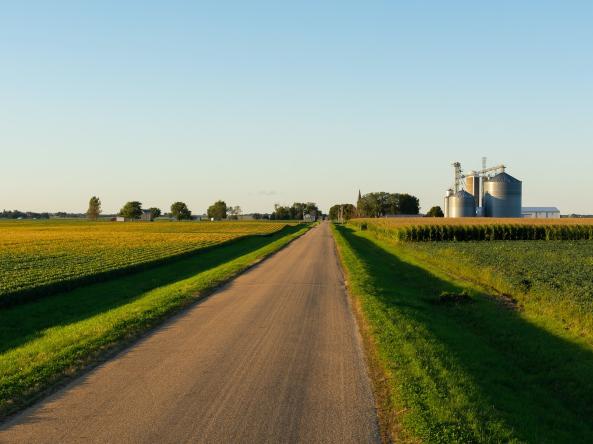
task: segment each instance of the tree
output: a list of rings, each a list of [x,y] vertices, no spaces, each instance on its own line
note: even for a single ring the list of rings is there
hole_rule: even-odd
[[[191,219],[191,212],[187,206],[184,202],[176,202],[171,205],[171,215],[179,221],[183,220],[187,220]]]
[[[385,198],[383,197],[388,193],[368,193],[363,196],[360,200],[358,211],[360,216],[365,217],[380,217],[384,215]]]
[[[282,206],[278,204],[275,204],[273,213],[272,214],[270,218],[272,220],[288,220],[292,219],[291,210],[291,208],[286,206]]]
[[[310,202],[306,202],[308,203],[304,204],[304,208],[305,214],[307,214],[313,218],[315,220],[317,220],[318,214],[322,214],[321,213],[318,208],[316,203]]]
[[[142,206],[141,202],[135,201],[131,201],[126,203],[122,209],[120,210],[119,215],[129,219],[139,219],[143,214],[142,210]]]
[[[444,214],[440,206],[433,206],[428,212],[426,215],[426,217],[444,217]]]
[[[357,211],[359,216],[364,217],[382,217],[386,215],[410,214],[414,215],[419,213],[419,201],[416,197],[406,194],[379,192],[365,194],[359,199]]]
[[[219,200],[209,207],[207,211],[207,214],[210,219],[219,220],[226,219],[227,215],[227,204],[223,201]]]
[[[399,194],[399,208],[400,214],[406,214],[415,215],[419,214],[420,209],[419,200],[417,197],[407,194]]]
[[[89,203],[89,206],[86,214],[87,214],[88,219],[92,220],[96,220],[102,211],[101,208],[101,202],[99,198],[95,196],[91,196]]]
[[[241,207],[239,206],[230,206],[227,211],[229,215],[229,219],[236,220],[238,220],[239,217],[242,213]]]
[[[270,215],[270,219],[275,220],[302,220],[306,214],[316,220],[318,215],[321,214],[316,204],[312,202],[303,203],[301,202],[294,202],[291,207],[275,204],[274,208],[274,212]]]
[[[161,211],[160,209],[155,207],[150,207],[149,210],[151,216],[151,220],[156,218],[160,216],[161,215]]]
[[[348,204],[335,205],[330,208],[329,215],[329,219],[341,222],[345,222],[349,220],[354,217],[357,213],[357,208],[353,205],[348,203]]]

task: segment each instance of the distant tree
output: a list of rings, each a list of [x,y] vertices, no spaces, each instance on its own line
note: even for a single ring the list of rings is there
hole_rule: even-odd
[[[309,215],[310,216],[316,221],[318,217],[321,213],[316,203],[312,202],[308,202],[304,204],[304,213]]]
[[[302,220],[306,214],[316,220],[321,213],[316,204],[312,202],[302,203],[304,202],[294,202],[291,207],[275,204],[273,213],[268,218],[272,220]],[[263,217],[267,219],[268,217]]]
[[[342,206],[342,210],[343,218],[347,221],[355,217],[356,213],[356,207],[352,204],[347,203],[349,204],[343,204]]]
[[[399,208],[400,214],[404,214],[415,215],[419,214],[420,210],[419,200],[417,197],[407,194],[399,194]]]
[[[129,219],[138,219],[143,215],[142,208],[142,204],[137,201],[131,201],[126,203],[122,209],[120,210],[119,215]]]
[[[273,220],[289,220],[294,219],[292,214],[293,212],[290,207],[284,206],[278,205],[280,204],[275,204],[273,213],[271,214],[270,219]]]
[[[0,218],[5,219],[50,219],[50,214],[46,212],[41,213],[31,212],[30,211],[24,212],[17,210],[8,211],[4,210],[0,214]]]
[[[384,193],[368,193],[363,196],[359,201],[359,205],[358,212],[361,217],[380,217],[384,215],[384,206],[382,201]]]
[[[223,201],[219,200],[209,207],[207,211],[207,214],[210,219],[218,220],[227,219],[227,204]]]
[[[419,205],[419,201],[416,197],[406,194],[379,192],[366,194],[358,199],[358,203],[357,214],[362,217],[382,217],[386,215],[409,214],[418,214],[420,209]]]
[[[89,220],[96,220],[102,212],[101,207],[101,202],[99,198],[95,196],[91,196],[89,203],[89,206],[86,214]]]
[[[330,208],[329,215],[329,219],[336,221],[345,222],[356,216],[357,212],[357,208],[353,205],[348,203],[349,204],[343,204],[335,205]]]
[[[191,219],[191,212],[187,206],[184,202],[176,202],[171,205],[171,215],[179,221],[182,220],[187,220]]]
[[[426,217],[444,217],[444,214],[440,206],[433,206],[428,212],[426,215]]]
[[[161,216],[161,211],[160,209],[155,207],[150,207],[149,210],[151,217],[151,219],[154,219],[160,216]]]
[[[240,215],[242,214],[242,211],[240,206],[231,206],[227,208],[228,217],[229,219],[234,220],[238,220]]]

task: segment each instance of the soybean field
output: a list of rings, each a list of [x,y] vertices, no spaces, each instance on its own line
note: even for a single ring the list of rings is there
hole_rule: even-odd
[[[59,290],[71,288],[81,283],[97,281],[109,274],[117,274],[194,252],[202,249],[247,236],[258,235],[268,235],[281,229],[286,223],[260,222],[183,222],[126,223],[55,220],[51,221],[0,221],[0,305],[8,301],[13,302],[26,295],[46,295]]]
[[[463,278],[487,285],[515,300],[519,307],[539,312],[544,317],[554,318],[568,330],[574,330],[580,335],[588,338],[593,345],[593,241],[496,241],[494,242],[449,242],[411,243],[404,245],[407,251],[412,252],[424,262],[433,264]]]

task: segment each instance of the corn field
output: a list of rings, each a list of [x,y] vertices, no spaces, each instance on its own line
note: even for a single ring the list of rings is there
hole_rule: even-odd
[[[589,219],[496,219],[471,218],[463,219],[421,218],[405,219],[353,219],[348,224],[359,230],[368,230],[379,236],[399,241],[425,242],[436,241],[459,241],[530,240],[593,240],[593,220]]]

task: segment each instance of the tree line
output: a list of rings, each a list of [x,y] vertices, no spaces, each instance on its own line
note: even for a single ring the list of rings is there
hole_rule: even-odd
[[[256,213],[252,214],[253,219],[258,220],[264,219],[273,220],[301,220],[308,216],[314,221],[322,214],[316,204],[312,202],[303,203],[295,202],[291,207],[287,206],[275,205],[274,211],[270,214],[264,214]],[[218,200],[207,208],[207,215],[209,219],[218,220],[228,219],[229,220],[238,220],[242,214],[242,210],[240,206],[228,206],[223,200]],[[150,216],[151,220],[162,215],[160,208],[152,207],[147,210],[142,209],[142,203],[138,201],[130,201],[125,204],[118,213],[118,215],[127,219],[137,220],[141,218],[146,211]],[[178,220],[191,220],[192,214],[184,202],[176,202],[171,205],[169,213],[165,213],[164,216],[172,217]],[[93,196],[89,201],[89,206],[86,214],[89,219],[96,220],[102,212],[101,207],[101,201],[97,196]]]
[[[361,217],[383,217],[389,215],[418,215],[420,210],[419,200],[417,197],[404,193],[373,192],[364,195],[360,197],[357,203],[357,214]]]
[[[142,203],[138,201],[128,201],[120,210],[117,214],[127,219],[136,220],[140,219],[144,214],[148,214],[150,221],[162,215],[162,210],[156,207],[151,207],[146,210],[142,208]],[[228,206],[224,201],[220,200],[210,206],[207,211],[208,218],[216,220],[228,219],[237,219],[241,214],[241,208],[238,206]],[[192,213],[184,202],[178,201],[172,204],[170,208],[170,212],[164,214],[164,216],[174,218],[179,221],[192,219]],[[96,220],[102,212],[100,199],[94,195],[89,201],[89,206],[86,215],[90,220]]]
[[[301,220],[308,216],[313,220],[317,220],[321,213],[316,203],[312,202],[308,202],[304,203],[300,202],[296,202],[289,206],[282,206],[278,204],[275,205],[274,211],[270,216],[270,220]]]
[[[50,213],[46,212],[39,213],[35,212],[29,212],[31,211],[24,212],[17,210],[8,211],[4,209],[0,214],[0,218],[7,219],[50,219]]]
[[[344,222],[357,217],[375,218],[388,216],[407,215],[415,216],[420,214],[420,206],[418,197],[405,193],[374,192],[359,196],[356,206],[349,204],[338,204],[331,207],[329,211],[329,219],[337,221]],[[445,217],[440,206],[434,206],[427,212],[426,217]]]

